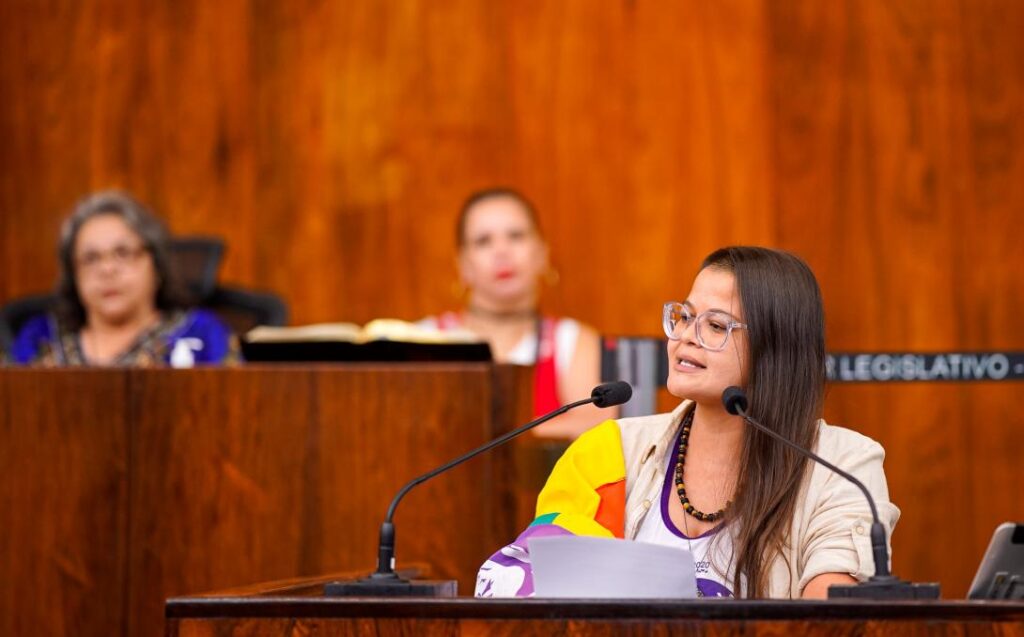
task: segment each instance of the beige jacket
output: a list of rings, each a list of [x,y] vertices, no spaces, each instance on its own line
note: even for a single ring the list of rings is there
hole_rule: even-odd
[[[874,574],[870,537],[871,516],[869,507],[859,488],[815,462],[806,477],[797,502],[788,545],[771,565],[768,596],[772,598],[799,598],[805,585],[817,575],[831,572],[849,574],[863,581]],[[618,420],[626,464],[626,499],[625,538],[634,539],[645,516],[659,501],[669,454],[683,416],[693,407],[692,401],[685,401],[671,413]],[[875,499],[881,521],[889,539],[900,514],[899,509],[890,502],[883,467],[884,450],[877,442],[852,430],[828,425],[821,419],[817,444],[814,450],[818,455],[861,480]]]

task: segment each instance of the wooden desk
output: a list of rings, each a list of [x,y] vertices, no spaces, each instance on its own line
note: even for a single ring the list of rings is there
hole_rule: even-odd
[[[360,599],[323,598],[319,593],[325,577],[283,586],[272,584],[218,594],[169,599],[166,608],[168,637],[207,637],[215,634],[236,637],[264,637],[288,635],[348,636],[433,635],[509,635],[539,637],[568,635],[847,635],[870,636],[893,635],[1024,635],[1024,602],[870,602],[847,600],[840,602],[794,602],[715,600],[659,601],[551,600],[478,600],[463,598],[445,600],[364,598]]]
[[[420,364],[182,370],[0,370],[0,610],[0,635],[57,635],[160,634],[165,598],[261,581],[372,567],[378,526],[390,498],[404,481],[531,417],[529,369],[453,364]],[[907,579],[942,582],[944,596],[963,596],[995,524],[1021,515],[1019,420],[1003,387],[947,387],[943,400],[964,403],[960,412],[932,404],[926,415],[892,417],[882,408],[891,403],[906,412],[925,401],[925,388],[839,387],[828,398],[840,424],[849,424],[882,441],[887,450],[886,469],[893,498],[905,511],[893,539],[896,573]],[[458,578],[462,595],[471,594],[475,571],[485,557],[515,536],[529,517],[526,480],[520,475],[534,465],[511,461],[509,449],[479,459],[411,493],[398,512],[398,560],[432,564],[435,576]],[[967,396],[1000,408],[1000,417],[975,425]],[[974,497],[960,496],[957,516],[940,504],[944,493],[964,494],[966,475]]]
[[[376,552],[377,530],[391,497],[406,481],[530,418],[530,370],[481,364],[412,364],[181,370],[0,370],[0,462],[5,476],[0,488],[0,635],[160,635],[166,597],[272,579],[372,567]],[[471,593],[476,569],[489,554],[517,533],[502,485],[512,463],[501,453],[479,458],[409,493],[396,517],[398,560],[431,564],[437,577],[458,579],[462,593]]]

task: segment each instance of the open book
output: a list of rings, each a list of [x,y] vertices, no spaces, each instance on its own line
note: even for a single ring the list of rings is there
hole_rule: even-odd
[[[325,323],[291,327],[281,327],[259,326],[249,331],[244,339],[250,343],[342,342],[360,344],[375,341],[394,341],[410,343],[451,344],[480,343],[481,339],[471,332],[464,330],[442,331],[423,327],[417,324],[395,319],[380,318],[369,322],[363,327],[353,323]]]

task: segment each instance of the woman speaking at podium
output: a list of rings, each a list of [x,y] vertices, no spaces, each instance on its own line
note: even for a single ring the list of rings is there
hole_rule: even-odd
[[[477,596],[525,596],[534,593],[528,542],[531,537],[574,534],[634,540],[683,548],[694,556],[698,595],[755,598],[826,597],[828,586],[864,580],[874,573],[869,532],[872,520],[868,504],[854,485],[757,431],[723,408],[722,393],[729,386],[743,387],[750,400],[749,416],[860,479],[876,499],[887,539],[900,513],[889,501],[881,446],[865,436],[821,421],[826,368],[823,307],[817,281],[806,263],[789,253],[762,248],[732,247],[719,250],[706,257],[687,297],[664,305],[662,319],[668,340],[668,391],[683,401],[672,413],[602,422],[576,440],[557,463],[539,497],[535,522],[512,543],[495,553],[479,570]]]
[[[466,308],[458,312],[449,312],[420,321],[421,326],[443,330],[466,330],[489,342],[495,361],[535,366],[534,410],[537,415],[547,413],[589,392],[600,380],[600,340],[593,329],[573,319],[543,316],[538,309],[540,281],[546,278],[550,281],[556,276],[550,267],[547,246],[542,237],[535,208],[524,196],[511,189],[497,188],[480,191],[470,196],[462,207],[456,226],[460,295],[467,298]],[[596,408],[588,406],[563,415],[536,429],[535,435],[554,438],[574,438],[607,415]]]

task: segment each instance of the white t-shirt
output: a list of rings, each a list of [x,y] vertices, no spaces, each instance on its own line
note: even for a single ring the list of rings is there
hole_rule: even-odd
[[[674,452],[669,455],[669,462],[658,508],[646,515],[638,530],[635,541],[681,548],[690,551],[694,558],[699,597],[735,597],[730,571],[733,548],[731,534],[721,525],[699,536],[690,538],[670,520],[668,509],[669,498],[677,497],[674,481],[678,450],[677,439]]]
[[[556,372],[561,379],[569,372],[580,330],[580,325],[576,320],[569,318],[555,319],[555,354]],[[537,347],[537,335],[534,330],[530,330],[509,353],[506,362],[518,365],[534,365]],[[417,325],[429,329],[440,330],[442,322],[436,317],[431,316],[418,321]],[[458,319],[462,322],[459,314],[449,314],[445,317],[452,320]]]

